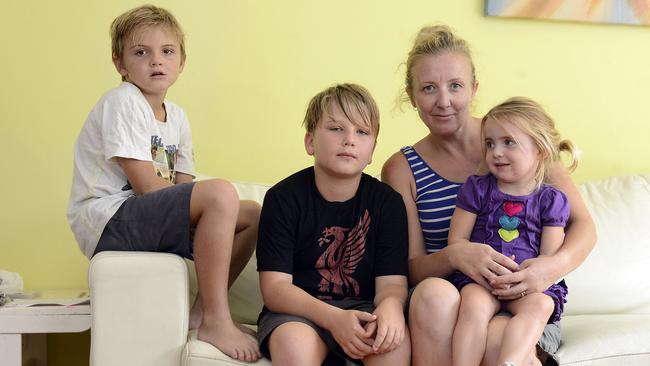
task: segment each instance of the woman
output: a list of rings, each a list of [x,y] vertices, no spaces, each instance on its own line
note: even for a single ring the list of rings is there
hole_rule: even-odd
[[[409,323],[412,341],[413,365],[451,365],[451,342],[459,308],[460,297],[456,288],[444,278],[458,269],[505,300],[518,298],[534,292],[541,292],[581,264],[593,247],[596,235],[594,225],[583,201],[564,167],[559,164],[553,168],[551,175],[553,184],[567,195],[571,206],[571,214],[563,246],[555,255],[527,260],[520,265],[483,244],[477,243],[447,247],[447,235],[458,189],[467,178],[478,171],[482,158],[480,135],[480,119],[471,116],[470,107],[478,86],[469,49],[465,41],[457,37],[445,26],[424,27],[419,33],[406,63],[406,98],[416,110],[430,132],[413,146],[404,148],[385,163],[382,172],[382,180],[401,193],[406,206],[409,225],[409,281],[411,286],[415,286],[409,306]],[[483,364],[495,364],[506,319],[502,314],[491,320]],[[538,348],[543,349],[540,359],[555,352],[559,346],[560,334],[556,323],[547,326]],[[530,364],[539,365],[535,349],[530,349]]]

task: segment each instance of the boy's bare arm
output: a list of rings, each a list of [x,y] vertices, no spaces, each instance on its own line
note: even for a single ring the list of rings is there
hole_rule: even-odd
[[[152,161],[145,161],[127,158],[115,157],[116,160],[120,167],[125,173],[131,186],[136,194],[139,195],[159,190],[173,185],[172,183],[156,175]]]
[[[404,306],[407,296],[407,276],[391,275],[389,276],[380,276],[375,279],[375,283],[376,293],[374,301],[376,308],[374,313],[377,317],[376,325],[372,325],[366,329],[369,331],[376,327],[376,333],[373,348],[374,352],[379,353],[390,352],[399,346],[405,338],[406,326],[404,316]],[[366,336],[373,336],[367,333]]]
[[[375,315],[355,310],[345,310],[337,308],[313,297],[303,290],[292,284],[292,275],[283,272],[263,271],[259,273],[261,291],[264,303],[269,310],[278,313],[284,313],[299,316],[312,321],[321,327],[330,331],[335,339],[341,346],[347,354],[354,358],[360,359],[373,352],[371,347],[364,342],[363,337],[365,331],[360,322],[371,322],[376,319]]]

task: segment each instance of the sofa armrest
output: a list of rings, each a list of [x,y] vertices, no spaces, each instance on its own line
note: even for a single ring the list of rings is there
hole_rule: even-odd
[[[182,349],[187,341],[189,311],[188,280],[187,268],[182,258],[173,254],[140,252],[101,252],[91,260],[89,271],[89,284],[91,296],[92,325],[91,330],[91,350],[90,365],[95,366],[129,365],[150,366],[179,366]]]

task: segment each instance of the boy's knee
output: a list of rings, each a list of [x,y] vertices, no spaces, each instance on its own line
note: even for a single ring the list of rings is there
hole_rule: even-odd
[[[301,356],[310,357],[314,355],[321,348],[326,347],[323,341],[313,328],[306,324],[298,322],[288,322],[277,327],[271,334],[269,338],[269,349],[273,358],[273,354],[282,354],[284,358],[288,356],[295,361],[301,360]]]
[[[236,190],[230,182],[219,179],[213,179],[211,180],[197,182],[195,186],[195,191],[193,192],[203,203],[223,209],[228,209],[239,210],[239,198]]]

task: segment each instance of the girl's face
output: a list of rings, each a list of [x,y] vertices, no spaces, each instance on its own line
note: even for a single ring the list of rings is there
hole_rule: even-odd
[[[528,194],[536,188],[535,173],[542,155],[537,148],[532,138],[510,122],[498,123],[488,117],[483,127],[484,142],[486,150],[485,160],[490,171],[497,179],[499,188],[506,193],[517,195],[523,195]]]
[[[453,134],[471,118],[469,108],[479,84],[473,82],[471,62],[465,54],[458,52],[446,52],[438,55],[428,55],[420,57],[413,65],[411,70],[413,81],[411,90],[407,91],[413,106],[417,108],[420,117],[434,135],[443,136]]]

